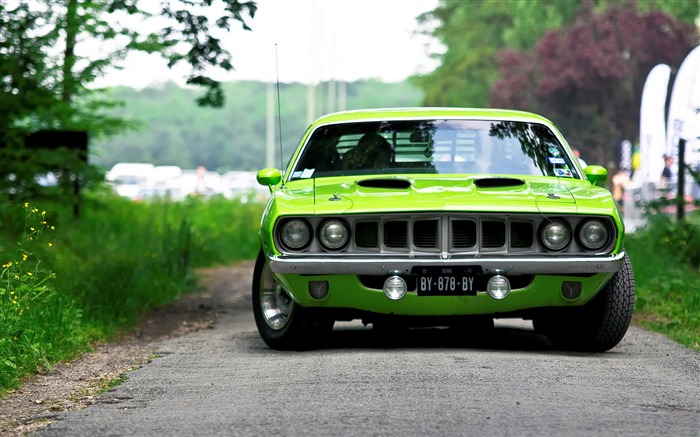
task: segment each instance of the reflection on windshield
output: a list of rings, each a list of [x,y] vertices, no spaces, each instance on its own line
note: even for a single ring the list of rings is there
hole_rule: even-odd
[[[571,178],[578,177],[577,171],[553,132],[546,125],[515,121],[457,120],[402,120],[395,121],[347,123],[320,127],[312,133],[293,169],[291,179],[300,179],[347,175],[431,173],[436,174],[489,174],[551,176]]]

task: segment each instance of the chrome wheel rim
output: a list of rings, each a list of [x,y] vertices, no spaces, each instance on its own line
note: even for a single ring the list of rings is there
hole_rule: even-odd
[[[288,324],[293,311],[294,303],[291,297],[277,282],[273,276],[268,262],[266,262],[262,270],[260,285],[260,297],[261,311],[264,319],[267,325],[274,330],[281,330]]]

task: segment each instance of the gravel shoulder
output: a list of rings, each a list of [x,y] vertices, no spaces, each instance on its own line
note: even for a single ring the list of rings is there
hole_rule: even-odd
[[[253,270],[253,262],[248,261],[231,266],[201,269],[196,272],[199,284],[198,290],[169,305],[148,312],[133,331],[124,334],[117,341],[93,345],[93,350],[72,361],[59,363],[53,367],[29,378],[21,387],[0,399],[0,435],[17,436],[31,434],[47,426],[62,412],[78,410],[101,401],[101,393],[112,382],[119,379],[122,374],[147,364],[157,353],[157,343],[163,340],[184,335],[191,332],[210,328],[227,305],[241,297],[232,292],[231,281]]]

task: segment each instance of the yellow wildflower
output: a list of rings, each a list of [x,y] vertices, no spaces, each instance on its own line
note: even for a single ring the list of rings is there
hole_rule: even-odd
[[[56,228],[53,226],[51,226],[50,229],[53,230]]]
[[[30,227],[31,232],[32,231],[34,231],[36,230],[32,227]]]
[[[29,207],[29,203],[27,202],[25,202],[24,207],[27,208]]]
[[[46,211],[42,211],[41,215],[44,216],[46,213]]]
[[[53,246],[53,243],[48,243],[48,246],[51,247]]]
[[[28,257],[26,254],[22,254],[23,260],[24,261],[26,261]]]
[[[33,273],[31,272],[27,272],[28,277],[29,276],[33,276]]]

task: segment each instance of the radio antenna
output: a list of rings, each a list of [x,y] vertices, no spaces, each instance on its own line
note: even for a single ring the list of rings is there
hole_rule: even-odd
[[[280,169],[283,170],[284,161],[283,158],[282,134],[281,117],[280,92],[279,69],[278,57],[277,52],[277,43],[275,43],[276,82],[277,94],[278,130],[280,153]]]

